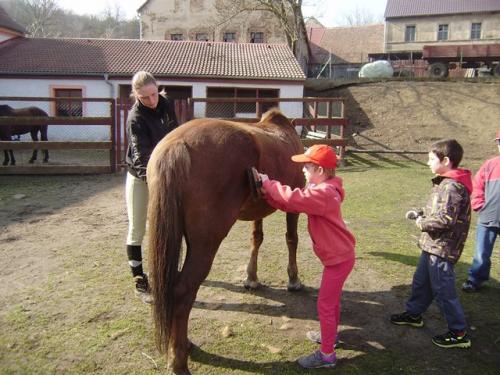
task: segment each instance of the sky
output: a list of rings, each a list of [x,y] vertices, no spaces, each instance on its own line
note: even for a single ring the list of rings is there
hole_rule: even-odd
[[[304,4],[318,4],[314,6],[303,6],[303,13],[305,17],[315,16],[323,25],[328,27],[337,26],[341,23],[344,14],[352,14],[357,9],[377,17],[381,18],[385,10],[386,0],[304,0]],[[115,5],[119,4],[120,9],[126,19],[129,19],[134,17],[138,8],[146,1],[144,0],[55,0],[59,6],[78,14],[88,14],[101,15],[106,8],[114,9]]]

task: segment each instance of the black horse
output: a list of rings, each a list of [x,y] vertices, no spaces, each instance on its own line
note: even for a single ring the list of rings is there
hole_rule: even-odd
[[[40,125],[26,125],[22,124],[10,125],[0,125],[0,141],[12,141],[12,136],[30,133],[33,141],[38,141],[38,132],[40,132],[40,141],[47,141],[48,122]],[[27,117],[48,117],[48,114],[39,108],[35,107],[31,107],[16,109],[14,109],[7,105],[0,105],[0,116]],[[15,166],[15,158],[12,150],[4,150],[4,160],[3,164],[4,166],[9,164],[9,154],[10,156],[10,164]],[[34,149],[29,163],[33,163],[37,158],[37,149]],[[48,150],[43,150],[44,154],[43,162],[48,162],[49,156]]]

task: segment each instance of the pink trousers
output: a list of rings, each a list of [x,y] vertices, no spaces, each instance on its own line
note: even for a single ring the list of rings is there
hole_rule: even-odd
[[[321,334],[321,351],[324,353],[331,353],[334,349],[340,317],[340,300],[344,283],[353,268],[355,261],[354,256],[353,258],[338,264],[331,266],[325,266],[323,272],[318,298],[317,303],[317,307],[320,324]]]

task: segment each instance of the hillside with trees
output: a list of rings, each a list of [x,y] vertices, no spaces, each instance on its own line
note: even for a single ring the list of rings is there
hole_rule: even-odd
[[[119,6],[109,7],[100,15],[78,15],[72,12],[60,8],[54,0],[0,0],[0,4],[11,17],[17,22],[26,28],[29,36],[34,37],[45,37],[98,38],[133,39],[139,39],[139,20],[137,17],[133,19],[129,20],[124,19],[124,15]]]

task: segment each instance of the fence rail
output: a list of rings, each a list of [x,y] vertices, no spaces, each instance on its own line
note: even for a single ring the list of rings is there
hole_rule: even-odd
[[[90,115],[85,117],[81,110],[77,115],[69,116],[43,116],[37,117],[15,116],[0,116],[0,135],[4,134],[0,144],[0,150],[24,151],[33,149],[42,150],[54,150],[56,155],[50,155],[49,163],[37,164],[0,165],[0,174],[64,174],[73,173],[80,174],[111,173],[116,171],[116,105],[114,99],[104,98],[28,97],[4,96],[0,98],[1,103],[18,103],[12,108],[23,106],[36,106],[49,113],[54,107],[47,110],[48,105],[43,103],[63,103],[67,102],[80,103],[88,103],[84,110]],[[26,128],[48,124],[48,141],[6,141],[5,137],[20,131],[20,125]],[[74,137],[79,131],[84,140],[51,140],[51,129],[59,129],[57,133],[66,132],[69,138]],[[92,141],[90,136],[85,133],[90,131],[89,126],[96,130],[104,126],[109,130],[97,131],[104,140]],[[92,115],[93,111],[108,112],[108,116]]]

